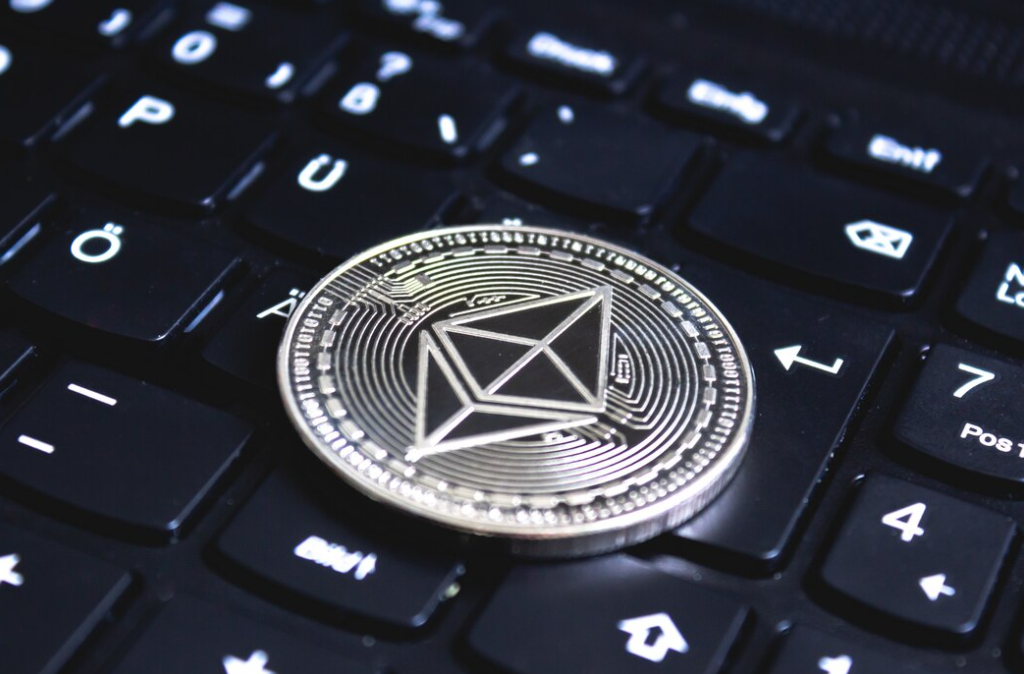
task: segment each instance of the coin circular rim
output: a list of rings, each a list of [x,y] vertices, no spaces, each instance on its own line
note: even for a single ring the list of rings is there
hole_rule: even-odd
[[[628,248],[584,234],[541,226],[482,223],[425,230],[389,240],[355,255],[328,272],[304,297],[296,307],[283,332],[277,355],[277,384],[289,419],[309,449],[347,484],[373,500],[405,513],[458,532],[494,539],[506,538],[513,553],[536,557],[571,557],[610,551],[645,541],[682,524],[703,510],[728,484],[742,463],[751,436],[755,412],[755,385],[753,368],[737,333],[718,307],[688,281],[662,264]],[[350,465],[328,449],[312,431],[300,409],[291,387],[289,362],[290,346],[301,317],[324,288],[341,274],[366,261],[398,247],[434,237],[483,231],[522,231],[577,240],[608,249],[658,269],[714,312],[721,330],[729,336],[746,376],[745,406],[736,425],[741,428],[719,454],[715,465],[675,492],[653,504],[607,518],[571,525],[540,525],[526,529],[488,520],[471,521],[427,508],[353,472]]]

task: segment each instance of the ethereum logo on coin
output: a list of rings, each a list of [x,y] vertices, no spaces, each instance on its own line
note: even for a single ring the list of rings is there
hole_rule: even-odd
[[[416,443],[406,457],[410,461],[441,452],[526,437],[592,423],[604,409],[609,347],[611,287],[603,287],[498,308],[488,309],[438,322],[420,334],[417,391]]]

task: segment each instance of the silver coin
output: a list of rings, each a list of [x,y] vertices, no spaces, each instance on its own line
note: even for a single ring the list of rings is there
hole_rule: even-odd
[[[668,269],[629,250],[580,234],[528,226],[475,225],[423,232],[383,244],[342,264],[309,292],[290,318],[278,355],[278,378],[287,411],[307,445],[342,479],[371,498],[446,527],[507,542],[508,550],[532,556],[576,556],[612,550],[648,539],[696,515],[723,489],[739,465],[751,431],[754,403],[753,375],[742,344],[724,317],[699,291]]]

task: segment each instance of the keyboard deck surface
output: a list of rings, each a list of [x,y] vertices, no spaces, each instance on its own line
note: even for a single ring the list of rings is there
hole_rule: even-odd
[[[737,0],[633,3],[447,0],[2,0],[0,9],[0,636],[0,670],[8,674],[391,672],[677,672],[709,674],[1009,673],[1024,670],[1024,564],[1019,545],[1024,505],[1024,212],[1022,107],[1024,10],[1002,2]],[[679,529],[626,551],[588,560],[532,564],[389,512],[344,488],[308,452],[284,416],[273,375],[276,345],[286,319],[312,283],[352,254],[409,231],[475,222],[527,223],[582,231],[631,247],[680,272],[725,312],[746,345],[757,379],[758,410],[749,455],[734,482],[712,506]]]

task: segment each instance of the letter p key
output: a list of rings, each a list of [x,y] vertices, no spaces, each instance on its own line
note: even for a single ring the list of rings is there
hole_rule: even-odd
[[[170,101],[147,95],[140,97],[119,119],[118,124],[121,128],[127,128],[138,122],[154,125],[162,125],[172,120],[175,114],[175,107]]]

